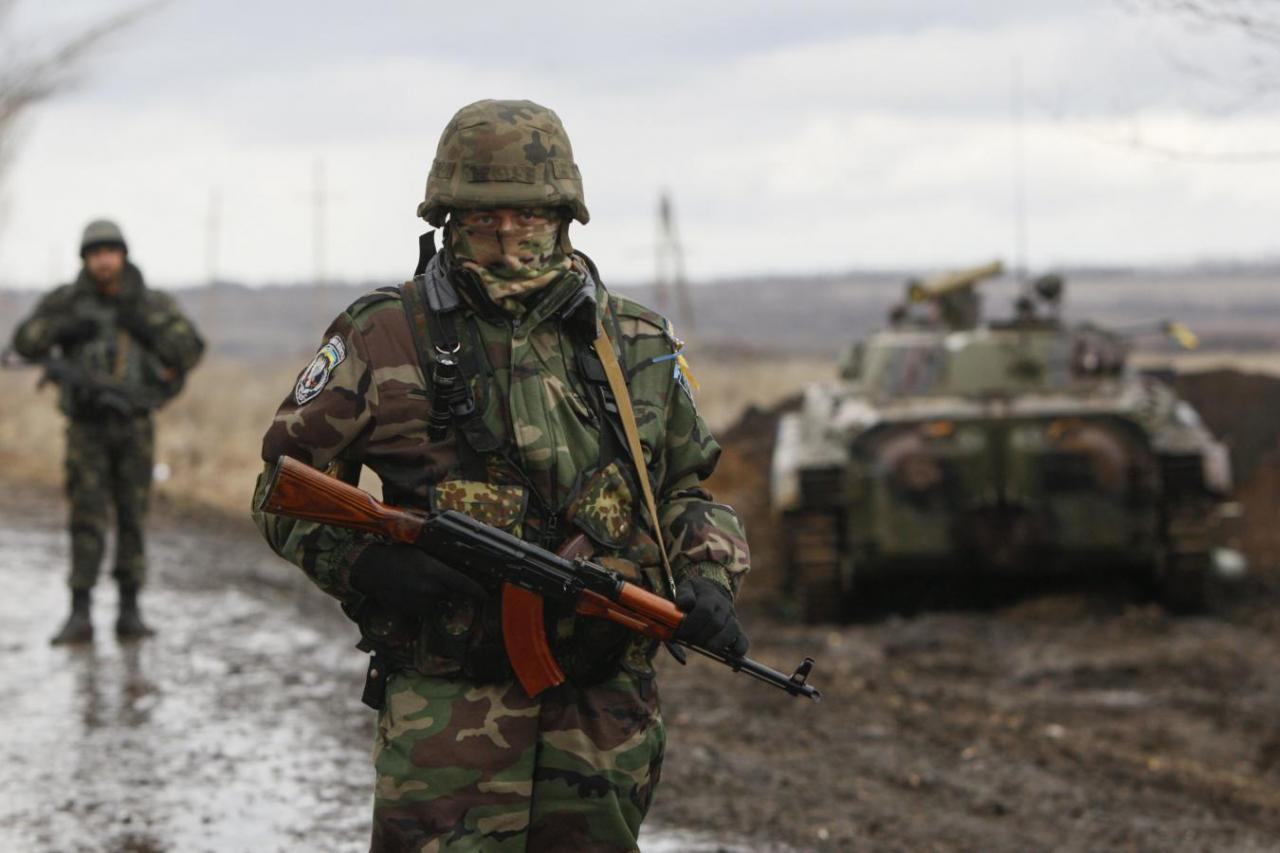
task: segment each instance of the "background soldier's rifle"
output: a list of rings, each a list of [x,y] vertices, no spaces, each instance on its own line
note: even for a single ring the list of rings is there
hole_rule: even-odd
[[[425,513],[383,504],[365,492],[289,457],[280,457],[259,509],[267,512],[364,531],[418,547],[434,557],[474,577],[501,582],[503,641],[517,679],[531,698],[566,680],[549,647],[543,615],[544,597],[569,602],[579,614],[607,619],[665,644],[683,662],[676,643],[796,696],[820,700],[820,691],[805,683],[814,663],[809,657],[789,676],[744,657],[733,657],[673,638],[685,615],[674,603],[649,592],[585,558],[568,559],[454,511]]]
[[[22,359],[7,348],[0,356],[0,367],[15,369],[27,367],[40,368],[43,372],[37,384],[37,389],[52,384],[66,388],[75,400],[87,408],[111,411],[126,417],[130,417],[149,410],[151,406],[124,389],[100,379],[82,367],[67,359],[52,357],[30,361]]]

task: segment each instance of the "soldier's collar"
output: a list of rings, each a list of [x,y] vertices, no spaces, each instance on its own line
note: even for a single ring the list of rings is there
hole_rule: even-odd
[[[590,341],[595,338],[598,319],[598,300],[597,296],[598,278],[594,265],[587,256],[579,252],[573,252],[571,273],[579,279],[580,283],[577,289],[566,301],[559,313],[562,325],[581,340]]]
[[[597,290],[598,274],[593,263],[582,253],[574,251],[571,269],[560,279],[549,285],[530,301],[529,315],[549,316],[540,310],[548,299],[557,301],[563,291],[570,291],[560,304],[551,311],[571,333],[589,341],[595,337],[598,308]],[[431,257],[425,274],[428,303],[434,311],[449,311],[458,308],[461,300],[486,319],[505,319],[509,315],[489,297],[483,286],[473,274],[454,263],[448,251],[443,250]],[[565,279],[572,279],[576,284],[571,284]]]

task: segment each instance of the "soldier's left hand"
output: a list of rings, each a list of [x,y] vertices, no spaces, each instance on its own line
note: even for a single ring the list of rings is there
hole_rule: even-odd
[[[681,582],[676,592],[676,604],[686,614],[675,634],[675,638],[729,657],[741,657],[747,653],[749,641],[736,616],[731,595],[724,586],[708,578],[694,577]]]

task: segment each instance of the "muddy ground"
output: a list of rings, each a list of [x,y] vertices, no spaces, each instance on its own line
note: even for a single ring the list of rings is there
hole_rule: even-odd
[[[0,490],[0,626],[0,852],[91,851],[154,853],[158,851],[350,851],[367,849],[373,777],[369,758],[374,714],[358,702],[365,658],[352,648],[357,635],[328,599],[310,587],[301,574],[269,553],[248,523],[162,509],[153,522],[149,544],[155,577],[143,604],[160,635],[142,643],[120,644],[111,633],[116,598],[110,582],[100,583],[95,603],[96,643],[84,648],[50,648],[46,640],[65,613],[64,567],[68,556],[61,508],[54,495],[40,494],[21,504],[11,489]],[[657,815],[644,834],[645,849],[667,853],[755,848],[721,821],[683,826]]]
[[[777,618],[771,530],[762,495],[772,420],[763,413],[731,430],[718,491],[747,514],[759,568],[745,601],[754,657],[783,669],[812,654],[825,699],[817,705],[794,700],[697,659],[684,668],[664,659],[660,683],[669,730],[668,759],[644,844],[646,850],[1269,850],[1280,848],[1280,589],[1274,572],[1280,478],[1274,436],[1237,435],[1251,454],[1239,496],[1248,510],[1240,541],[1262,560],[1253,579],[1218,596],[1211,613],[1176,619],[1121,584],[1073,584],[901,618],[888,612],[855,626],[799,627]],[[365,845],[371,776],[367,757],[372,720],[357,698],[362,662],[335,607],[265,549],[244,523],[161,510],[153,523],[152,550],[157,578],[147,603],[162,634],[141,646],[120,647],[108,633],[114,596],[104,584],[93,650],[50,650],[45,641],[65,607],[61,578],[66,558],[60,506],[51,495],[19,508],[9,488],[0,499],[0,759],[0,850],[356,850]],[[1276,388],[1260,385],[1237,388],[1242,417]]]

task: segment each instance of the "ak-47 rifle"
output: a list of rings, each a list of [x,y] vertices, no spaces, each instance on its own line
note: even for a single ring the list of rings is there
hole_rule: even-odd
[[[11,350],[5,350],[0,356],[0,366],[9,369],[27,367],[40,368],[43,372],[37,384],[37,389],[52,384],[69,389],[70,393],[79,400],[94,408],[112,411],[127,417],[146,411],[150,407],[124,389],[98,379],[82,367],[64,358],[53,357],[28,361],[17,357]]]
[[[543,618],[544,598],[570,603],[579,614],[607,619],[645,636],[664,642],[681,663],[683,646],[791,694],[819,701],[821,692],[806,683],[814,661],[809,657],[789,676],[744,657],[735,657],[673,639],[685,615],[670,601],[653,594],[585,558],[568,559],[455,511],[427,513],[383,504],[365,492],[286,456],[278,460],[269,488],[259,507],[262,511],[364,531],[418,547],[430,555],[474,577],[501,582],[503,641],[516,676],[530,698],[566,680],[549,647]]]

